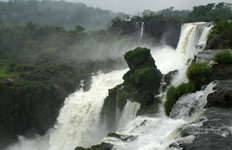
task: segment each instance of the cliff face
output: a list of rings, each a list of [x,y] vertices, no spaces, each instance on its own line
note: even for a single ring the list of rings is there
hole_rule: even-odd
[[[181,27],[182,23],[180,20],[167,20],[169,21],[163,20],[156,20],[158,21],[141,22],[125,21],[115,22],[109,30],[114,33],[119,34],[130,35],[134,38],[140,39],[142,34],[145,39],[150,37],[155,39],[155,41],[160,41],[175,48],[177,46],[180,34]]]

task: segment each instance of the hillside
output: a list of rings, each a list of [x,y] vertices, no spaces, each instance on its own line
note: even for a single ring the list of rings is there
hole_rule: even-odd
[[[36,23],[40,25],[53,25],[62,26],[66,29],[74,29],[76,25],[84,26],[88,30],[93,30],[104,29],[110,24],[110,20],[116,17],[119,17],[125,15],[122,13],[114,13],[109,10],[103,10],[99,8],[88,7],[82,3],[74,3],[62,1],[52,1],[44,0],[46,1],[28,0],[20,0],[18,1],[0,2],[0,20],[1,24],[9,25],[13,25],[17,24],[20,25],[24,25],[28,23],[28,22],[32,22]]]

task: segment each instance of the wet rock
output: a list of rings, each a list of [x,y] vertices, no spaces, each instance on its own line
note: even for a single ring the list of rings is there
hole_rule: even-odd
[[[228,108],[232,108],[232,80],[224,80],[222,81],[213,88],[216,91],[208,95],[207,100],[206,108],[211,107]]]
[[[232,65],[226,64],[216,64],[212,66],[213,72],[210,76],[209,79],[210,82],[216,80],[223,80],[232,79]]]
[[[232,134],[230,126],[231,126],[232,121],[232,109],[217,108],[211,107],[206,110],[196,123],[193,123],[183,127],[180,131],[181,138],[177,139],[175,143],[170,144],[169,148],[176,147],[179,149],[188,150],[231,150],[232,148],[232,144],[231,142],[232,138]],[[192,141],[188,139],[191,139],[188,137],[192,137]]]
[[[212,133],[207,133],[209,134],[204,134],[198,137],[192,144],[188,145],[181,145],[183,149],[184,150],[231,150],[232,146],[231,142],[228,142],[232,140],[232,136],[230,135],[227,137],[223,137],[219,135]]]
[[[85,91],[89,91],[91,87],[92,81],[92,76],[88,76],[84,81],[84,85],[83,90]]]
[[[216,36],[218,37],[213,37],[209,39],[208,38],[206,49],[210,49],[214,50],[219,49],[224,49],[226,45],[227,46],[231,45],[231,40],[229,36]]]
[[[169,86],[173,78],[178,72],[178,70],[173,70],[175,71],[170,71],[170,72],[164,75],[164,81],[165,81],[167,86]]]
[[[113,147],[113,145],[109,143],[105,143],[103,142],[97,145],[94,145],[90,148],[86,148],[88,149],[81,147],[76,147],[75,150],[111,150]]]

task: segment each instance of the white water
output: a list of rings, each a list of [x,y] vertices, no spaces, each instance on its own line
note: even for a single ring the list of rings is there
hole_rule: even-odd
[[[181,97],[180,103],[184,101],[188,101],[185,106],[175,110],[178,119],[173,119],[165,117],[163,112],[160,112],[159,117],[153,118],[145,116],[141,116],[137,117],[134,121],[127,125],[124,129],[117,132],[118,134],[128,138],[128,140],[123,140],[115,138],[109,137],[103,141],[110,143],[114,145],[114,150],[165,150],[168,146],[174,139],[178,128],[188,123],[188,115],[192,108],[193,107],[189,107],[194,103],[196,103],[198,107],[192,114],[192,115],[202,110],[202,106],[206,103],[201,101],[202,99],[206,99],[206,97],[212,90],[213,85],[209,85],[204,91],[200,91],[183,97],[183,101]],[[174,78],[173,82],[172,82],[175,86],[187,81],[186,72],[187,66],[189,59],[193,59],[194,55],[200,50],[195,47],[199,42],[199,40],[203,41],[207,39],[207,34],[210,33],[205,31],[208,26],[203,23],[191,23],[183,25],[180,39],[178,44],[177,51],[167,46],[160,47],[152,50],[152,55],[156,62],[157,67],[161,70],[162,73],[167,73],[173,70],[179,70],[179,72]],[[192,101],[189,99],[193,99]]]
[[[163,46],[161,47],[153,48],[151,51],[152,56],[155,60],[155,62],[157,66],[158,69],[164,74],[168,73],[169,71],[178,70],[184,67],[185,65],[185,60],[182,54],[181,54],[176,51],[172,47],[168,46]]]
[[[108,93],[108,89],[113,87],[122,82],[122,77],[126,70],[121,71],[116,71],[106,74],[100,74],[93,77],[93,84],[89,92],[78,91],[68,97],[65,101],[65,105],[61,110],[55,127],[44,137],[36,137],[35,139],[29,140],[21,138],[22,141],[6,150],[72,150],[77,146],[89,146],[98,142],[106,135],[103,125],[99,126],[99,118],[104,99]],[[131,138],[127,141],[123,141],[115,138],[106,138],[105,140],[115,145],[114,150],[160,150],[165,149],[172,140],[175,133],[174,131],[181,126],[187,123],[187,120],[179,119],[175,120],[165,117],[162,111],[159,117],[153,118],[142,116],[135,118],[136,110],[139,108],[137,104],[133,104],[128,102],[119,121],[120,127],[126,127],[117,132],[127,137],[130,136],[135,137],[135,139]],[[152,49],[152,54],[156,62],[157,67],[165,74],[173,70],[180,70],[179,72],[173,81],[173,85],[177,85],[188,80],[185,75],[188,60],[193,58],[194,54],[199,50],[195,48],[197,44],[204,43],[209,30],[203,24],[205,23],[191,23],[183,25],[181,34],[177,50],[167,46]],[[140,37],[143,27],[143,23],[140,29]],[[136,23],[137,29],[140,25]]]
[[[141,25],[140,34],[140,38],[143,38],[144,30],[144,22],[142,22]]]
[[[130,101],[129,99],[126,104],[122,113],[122,115],[119,122],[119,129],[121,129],[125,127],[128,123],[136,118],[136,116],[137,112],[140,107],[140,103]]]
[[[198,22],[200,23],[188,23],[183,25],[181,30],[181,34],[177,48],[177,52],[181,54],[184,54],[185,60],[187,64],[189,60],[189,59],[193,59],[195,54],[197,54],[198,50],[196,47],[199,42],[204,43],[202,42],[206,43],[206,40],[208,35],[211,28],[207,26],[209,25],[208,24],[203,22]]]
[[[183,120],[174,120],[167,117],[151,118],[143,116],[138,116],[134,121],[127,125],[127,126],[124,130],[117,132],[118,134],[123,135],[126,137],[134,137],[137,139],[129,138],[129,141],[123,141],[116,138],[107,138],[103,141],[108,142],[114,144],[114,150],[158,150],[165,149],[168,145],[162,141],[168,140],[166,141],[169,141],[168,136],[177,128],[186,122]]]
[[[203,111],[203,108],[207,102],[207,98],[208,94],[212,93],[213,91],[213,87],[217,84],[211,83],[210,83],[205,89],[201,91],[197,91],[196,93],[191,93],[180,98],[174,106],[171,113],[170,112],[170,117],[173,118],[178,118],[178,119],[182,118],[187,119],[195,114],[199,113]]]
[[[137,38],[142,39],[144,34],[144,22],[141,22],[141,26],[140,27],[140,22],[136,22],[135,24],[135,28],[136,36]]]
[[[48,150],[73,150],[77,146],[89,146],[97,143],[108,133],[104,133],[99,125],[101,108],[102,108],[104,100],[108,94],[108,89],[112,88],[119,84],[123,82],[122,77],[127,70],[126,68],[125,70],[115,71],[106,74],[100,73],[92,78],[92,83],[90,91],[84,92],[83,90],[77,91],[65,99],[64,105],[60,112],[57,122],[54,128],[44,137],[38,137],[31,140],[23,139],[17,144],[7,149],[8,150]]]

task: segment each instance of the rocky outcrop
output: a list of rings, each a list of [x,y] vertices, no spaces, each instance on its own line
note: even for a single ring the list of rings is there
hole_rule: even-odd
[[[214,50],[219,49],[224,49],[232,46],[232,44],[231,37],[227,36],[218,36],[216,37],[212,37],[207,40],[207,44],[205,49],[210,49]]]
[[[76,147],[75,150],[110,150],[114,147],[113,146],[112,144],[101,142],[103,143],[101,143],[97,145],[92,146],[91,148],[86,148],[88,149],[81,147]]]
[[[178,149],[189,150],[231,150],[232,148],[232,142],[231,144],[232,136],[230,126],[231,126],[232,112],[232,108],[228,109],[211,107],[204,111],[203,115],[194,124],[185,125],[180,131],[181,138],[177,138],[175,143],[171,144],[169,147],[171,148],[178,147]]]
[[[228,64],[216,64],[212,66],[213,72],[210,76],[209,79],[210,82],[216,80],[221,80],[232,79],[232,65]]]
[[[114,88],[109,90],[109,96],[105,99],[103,109],[103,119],[106,120],[106,123],[110,131],[115,131],[117,124],[116,119],[117,121],[117,112],[122,111],[128,99],[129,100],[139,102],[141,106],[140,112],[145,112],[142,110],[155,110],[155,108],[146,109],[153,106],[156,102],[154,99],[154,94],[158,94],[158,90],[160,86],[161,78],[161,72],[157,68],[154,60],[151,56],[149,49],[139,47],[134,50],[127,52],[124,57],[130,69],[123,77],[124,81],[123,84],[119,85]]]
[[[217,79],[216,84],[213,89],[214,91],[207,96],[207,102],[205,106],[206,110],[204,111],[202,116],[195,122],[191,124],[185,126],[180,129],[180,139],[176,138],[176,142],[170,145],[169,147],[172,148],[178,147],[178,149],[189,150],[199,150],[197,149],[206,150],[228,150],[232,149],[232,145],[231,143],[232,137],[232,133],[230,128],[231,124],[232,114],[232,80],[230,74],[228,71],[232,67],[228,65],[217,65],[213,67],[214,72],[210,79],[211,80]],[[221,80],[224,78],[225,80]]]
[[[217,84],[217,85],[212,89],[216,91],[208,95],[207,99],[207,103],[205,107],[207,108],[211,107],[226,108],[232,108],[232,80],[222,80],[224,81],[219,81],[221,82]]]

